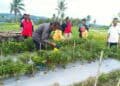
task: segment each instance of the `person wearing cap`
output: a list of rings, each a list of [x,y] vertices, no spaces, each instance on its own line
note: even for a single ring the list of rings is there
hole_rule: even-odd
[[[55,31],[58,27],[59,29],[59,23],[57,22],[53,22],[55,23],[46,23],[40,24],[39,28],[35,31],[34,32],[32,38],[34,43],[37,50],[43,49],[45,46],[45,44],[52,46],[54,48],[58,47],[57,48],[59,47],[53,42],[49,41],[50,37],[52,31]]]

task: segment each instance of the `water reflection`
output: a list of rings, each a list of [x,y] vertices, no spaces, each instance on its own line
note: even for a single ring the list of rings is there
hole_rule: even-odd
[[[25,77],[20,77],[20,79],[16,81],[14,78],[10,79],[4,81],[4,86],[46,86],[57,85],[64,86],[72,84],[78,82],[85,80],[90,77],[92,76],[96,76],[98,67],[98,61],[94,61],[96,62],[87,63],[83,63],[77,62],[73,64],[69,64],[66,68],[67,69],[60,68],[56,68],[55,71],[50,71],[46,73],[43,72],[45,71],[41,71],[38,73],[33,77],[29,77],[23,76]],[[108,60],[103,60],[101,68],[101,72],[107,73],[117,69],[120,69],[120,61],[119,61],[112,59],[106,59]]]

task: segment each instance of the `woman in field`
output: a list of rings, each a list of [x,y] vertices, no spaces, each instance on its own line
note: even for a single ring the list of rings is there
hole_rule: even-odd
[[[33,23],[30,18],[30,15],[26,14],[24,14],[24,16],[22,20],[21,21],[21,29],[22,29],[21,33],[24,38],[32,37],[33,29]]]
[[[83,38],[87,38],[88,36],[88,31],[86,23],[86,19],[82,19],[81,23],[79,27],[79,37]]]
[[[72,26],[71,22],[67,16],[66,21],[66,26],[64,31],[64,35],[65,39],[70,39],[72,35]]]

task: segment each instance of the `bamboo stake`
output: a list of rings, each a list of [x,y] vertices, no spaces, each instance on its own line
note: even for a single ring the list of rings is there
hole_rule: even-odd
[[[2,48],[0,49],[1,51],[0,55],[1,53],[0,58],[1,62],[2,60]],[[0,85],[2,85],[3,84],[1,79],[0,81]],[[3,78],[3,76],[0,77]],[[2,63],[1,66],[3,65]],[[3,71],[2,70],[2,72],[3,72]]]
[[[2,56],[3,56],[2,48],[1,46],[1,51],[0,60],[3,61],[3,60]],[[3,76],[2,74],[2,78],[4,78],[4,74],[2,69]],[[2,61],[1,67],[3,64],[3,63]],[[2,45],[3,47],[3,43],[2,41]]]
[[[76,44],[74,39],[73,51],[73,57],[74,59],[75,48]]]
[[[103,55],[104,51],[101,51],[99,62],[98,67],[97,75],[95,81],[94,86],[97,86],[98,80],[100,75],[100,71],[102,63]]]
[[[1,81],[0,79],[0,86],[4,86],[3,83],[2,79]]]
[[[118,86],[120,86],[120,80],[119,78],[117,85]]]
[[[31,66],[32,73],[32,77],[34,77],[34,62],[32,61],[32,57],[30,57],[28,64],[32,65]]]

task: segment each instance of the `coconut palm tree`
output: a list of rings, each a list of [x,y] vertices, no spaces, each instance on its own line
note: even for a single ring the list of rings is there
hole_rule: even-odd
[[[60,16],[60,20],[62,20],[64,16],[65,13],[64,13],[67,8],[66,5],[65,0],[58,0],[58,7],[56,9],[58,12],[58,20]]]
[[[12,4],[11,2],[10,5],[10,13],[14,13],[14,14],[16,18],[16,22],[17,20],[17,15],[21,15],[21,11],[22,11],[26,10],[24,9],[24,5],[23,0],[13,0]]]

